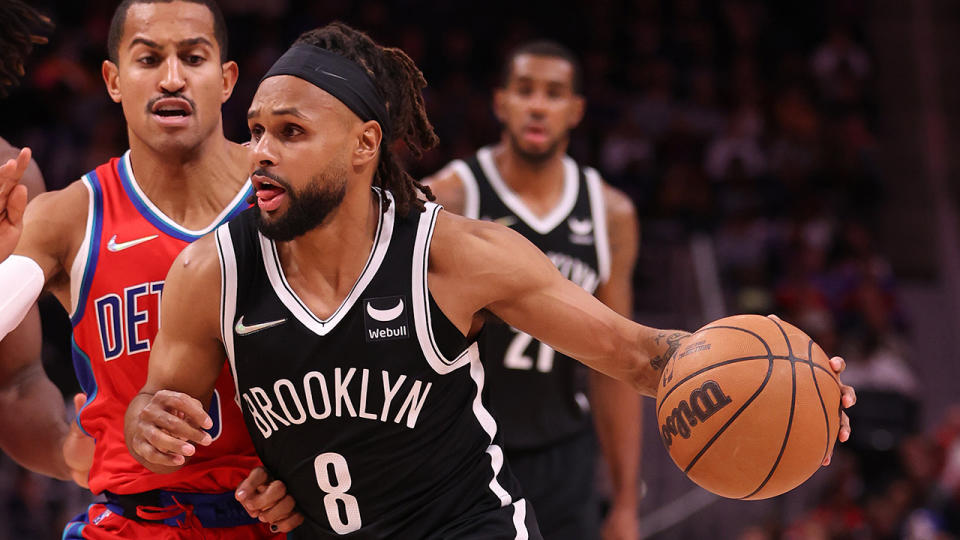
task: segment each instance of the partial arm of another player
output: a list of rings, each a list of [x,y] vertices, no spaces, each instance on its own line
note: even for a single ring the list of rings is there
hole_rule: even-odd
[[[642,423],[642,404],[640,396],[625,384],[595,371],[590,371],[591,403],[601,450],[610,473],[612,488],[611,507],[605,518],[601,531],[603,540],[626,540],[639,538],[638,501],[637,481],[640,467]],[[620,315],[632,319],[633,305],[633,289],[632,278],[639,246],[639,225],[633,204],[625,194],[604,185],[611,258],[611,272],[608,280],[600,285],[596,292],[597,298]],[[678,333],[677,338],[686,334]]]
[[[209,402],[225,357],[219,331],[220,275],[213,236],[207,236],[185,248],[174,262],[167,276],[161,302],[161,320],[160,329],[152,347],[146,384],[129,404],[125,418],[125,438],[130,453],[147,468],[158,473],[172,472],[178,469],[195,453],[197,444],[208,445],[213,441],[204,430],[213,426],[204,404]]]
[[[64,461],[61,446],[69,431],[63,399],[58,390],[46,376],[40,362],[41,347],[39,314],[35,305],[19,328],[0,342],[0,423],[5,427],[0,434],[0,448],[23,466],[31,470],[63,480],[71,479],[70,470]]]
[[[93,440],[83,434],[75,424],[67,421],[62,396],[44,372],[41,363],[42,338],[38,311],[34,303],[37,291],[11,290],[0,293],[0,304],[4,305],[0,318],[5,318],[4,327],[9,328],[18,325],[4,337],[0,337],[0,424],[6,427],[0,435],[0,447],[20,464],[34,471],[61,479],[71,479],[85,487],[87,474],[92,462]],[[29,159],[29,151],[16,150],[0,138],[0,153],[15,160],[0,168],[0,201],[5,201],[8,213],[0,219],[0,227],[7,240],[14,242],[18,254],[30,254],[44,263],[35,269],[37,285],[60,278],[58,260],[67,247],[61,229],[72,220],[84,219],[78,212],[57,210],[83,201],[73,200],[85,195],[69,190],[55,194],[44,195],[30,205],[16,227],[10,217],[24,212],[21,208],[10,213],[12,200],[2,195],[17,186],[17,190],[25,193],[24,202],[34,199],[44,191],[43,178],[35,162]],[[16,276],[5,276],[4,282],[17,283]],[[25,312],[27,316],[21,320],[17,314]],[[56,216],[49,220],[43,216]]]
[[[422,180],[423,184],[429,187],[437,198],[436,202],[443,205],[444,209],[455,214],[463,216],[466,209],[466,191],[462,180],[452,167],[447,166],[429,177]]]
[[[219,327],[220,273],[214,237],[209,235],[187,247],[174,262],[167,276],[162,297],[160,329],[152,347],[146,384],[130,403],[125,416],[125,439],[130,453],[144,466],[158,474],[177,471],[196,450],[196,445],[210,445],[213,439],[203,430],[212,427],[212,421],[206,411],[225,357]],[[237,489],[236,497],[252,516],[271,524],[277,532],[288,532],[302,523],[304,517],[295,510],[295,501],[287,494],[284,483],[269,478],[265,469],[256,468]]]

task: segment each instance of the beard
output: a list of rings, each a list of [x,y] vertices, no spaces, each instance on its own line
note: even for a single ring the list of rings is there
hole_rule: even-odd
[[[266,237],[275,241],[290,241],[321,225],[339,206],[345,197],[347,182],[345,170],[336,170],[322,173],[312,178],[310,184],[300,192],[296,191],[283,179],[260,169],[253,174],[270,178],[286,190],[285,195],[288,199],[288,208],[284,213],[273,217],[266,217],[263,210],[255,213],[258,230]]]
[[[550,143],[548,147],[541,151],[534,151],[526,150],[521,144],[518,138],[508,131],[508,137],[512,150],[522,159],[532,165],[542,165],[556,154],[561,146],[562,140],[556,140]]]

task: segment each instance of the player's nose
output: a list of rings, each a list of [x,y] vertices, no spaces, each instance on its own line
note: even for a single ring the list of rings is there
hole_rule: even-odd
[[[162,69],[163,77],[160,82],[160,88],[169,93],[174,93],[183,90],[186,84],[183,68],[178,57],[173,56],[166,59]]]
[[[265,134],[258,139],[251,142],[250,147],[251,157],[252,161],[256,166],[263,167],[274,165],[278,162],[278,158],[271,142],[272,138]]]

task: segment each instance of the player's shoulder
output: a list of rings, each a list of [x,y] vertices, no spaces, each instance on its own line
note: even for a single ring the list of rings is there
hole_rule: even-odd
[[[199,296],[207,292],[213,286],[219,293],[220,273],[220,259],[216,242],[216,230],[187,245],[178,255],[171,266],[167,278],[167,282],[180,282],[188,290],[193,291]]]
[[[437,199],[438,203],[444,206],[448,211],[462,215],[465,209],[466,191],[463,178],[458,171],[456,164],[459,160],[455,160],[432,175],[423,179],[423,184],[429,187]]]
[[[31,159],[23,176],[20,180],[20,184],[25,185],[28,189],[28,201],[30,201],[38,195],[46,190],[42,174],[37,164],[35,159]],[[0,163],[4,163],[9,159],[15,159],[19,153],[21,149],[14,146],[0,136]]]
[[[493,222],[471,219],[442,210],[438,216],[431,242],[430,251],[431,273],[435,270],[451,269],[460,274],[466,274],[493,269],[500,271],[506,271],[518,265],[523,265],[525,258],[531,255],[530,250],[540,253],[521,234],[507,227]]]
[[[626,193],[610,184],[594,169],[587,167],[586,170],[595,176],[599,181],[605,209],[609,219],[636,219],[636,208],[634,202]]]
[[[61,189],[42,193],[33,198],[27,207],[25,219],[27,223],[39,220],[43,221],[47,226],[78,227],[82,229],[87,220],[89,193],[85,186],[78,180]]]
[[[217,230],[214,230],[189,244],[181,251],[176,260],[176,264],[185,268],[189,268],[193,271],[209,271],[214,268],[219,273],[219,257],[216,239]]]

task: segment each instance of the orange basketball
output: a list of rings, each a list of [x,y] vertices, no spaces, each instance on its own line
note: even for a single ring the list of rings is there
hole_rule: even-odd
[[[804,333],[786,322],[757,315],[739,315],[720,319],[701,328],[671,357],[664,369],[657,395],[657,415],[661,437],[673,460],[688,477],[703,488],[725,497],[741,499],[764,499],[789,491],[809,478],[831,452],[837,437],[840,420],[840,385],[823,350]]]

